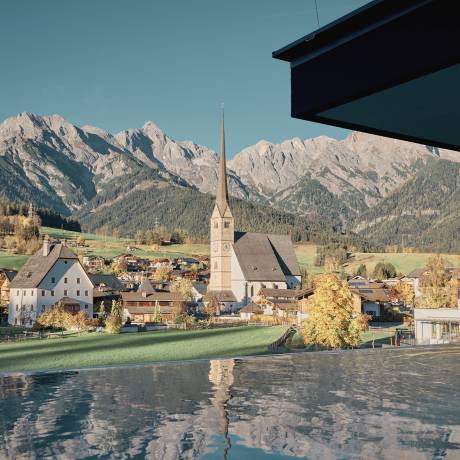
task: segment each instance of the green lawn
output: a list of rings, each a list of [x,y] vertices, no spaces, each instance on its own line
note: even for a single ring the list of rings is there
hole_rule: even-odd
[[[92,333],[79,336],[68,336],[63,338],[41,339],[32,339],[22,342],[0,344],[0,372],[4,372],[47,369],[77,368],[110,365],[198,359],[199,358],[223,358],[262,354],[267,352],[267,346],[283,334],[285,327],[278,326],[274,327],[234,327],[230,328],[187,331],[176,331],[178,330],[138,333],[126,333],[118,335],[108,335],[100,333]]]
[[[146,258],[174,258],[184,256],[196,256],[209,255],[209,244],[180,244],[160,247],[159,250],[153,250],[151,246],[145,245],[137,245],[134,240],[123,238],[118,239],[113,237],[86,233],[81,233],[47,227],[41,227],[41,233],[60,238],[75,239],[82,234],[86,240],[86,247],[78,249],[78,253],[98,255],[110,260],[115,256],[128,251],[127,246],[135,246],[134,254]],[[398,272],[406,274],[416,268],[425,266],[429,257],[433,255],[429,253],[352,253],[351,258],[344,268],[347,273],[353,274],[360,264],[365,264],[370,274],[378,262],[389,262],[393,264]],[[314,244],[300,244],[295,246],[295,251],[300,265],[307,269],[309,273],[315,275],[323,271],[323,267],[315,267],[314,262],[318,247]],[[24,255],[9,255],[5,252],[0,252],[0,268],[11,269],[19,269],[29,257]],[[444,254],[443,256],[451,266],[460,266],[460,255]]]
[[[4,251],[0,251],[0,268],[11,270],[18,270],[22,267],[29,257],[28,255],[24,255],[10,254]]]

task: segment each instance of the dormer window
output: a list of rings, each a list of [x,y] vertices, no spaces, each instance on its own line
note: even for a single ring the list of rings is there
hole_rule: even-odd
[[[52,283],[55,283],[55,277],[52,277],[51,280]]]

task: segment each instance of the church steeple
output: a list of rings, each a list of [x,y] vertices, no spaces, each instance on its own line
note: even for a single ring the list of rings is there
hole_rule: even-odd
[[[211,243],[210,258],[210,267],[211,273],[208,291],[213,292],[221,298],[231,299],[234,297],[231,293],[232,285],[232,249],[234,241],[234,220],[229,206],[228,197],[226,162],[225,135],[224,128],[224,115],[222,111],[221,130],[221,152],[216,195],[216,202],[211,217],[210,239]]]
[[[216,204],[222,217],[225,212],[228,205],[228,192],[227,183],[226,160],[225,138],[224,117],[224,113],[222,109],[221,128],[221,137],[220,160],[218,178],[217,192],[216,197]]]

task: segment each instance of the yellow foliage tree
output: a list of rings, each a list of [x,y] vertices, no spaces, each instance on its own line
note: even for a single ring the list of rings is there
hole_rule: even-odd
[[[422,308],[442,308],[457,307],[456,303],[453,304],[452,287],[449,274],[446,268],[446,264],[442,256],[438,254],[429,258],[427,265],[427,269],[428,273],[421,279],[421,288],[422,294],[417,300],[417,305]]]
[[[302,333],[305,343],[319,345],[330,348],[336,349],[350,346],[355,347],[359,345],[361,332],[367,329],[368,316],[355,313],[353,309],[352,294],[347,283],[339,278],[335,273],[325,273],[315,278],[315,293],[309,305],[309,318],[302,324]]]
[[[415,295],[413,287],[409,284],[402,281],[398,281],[391,289],[389,296],[392,301],[396,301],[403,302],[407,305],[413,305],[414,303]]]
[[[153,279],[156,281],[165,281],[169,280],[172,270],[169,266],[161,265],[156,269],[154,274],[153,275]]]
[[[192,282],[188,279],[183,278],[185,279],[179,279],[175,281],[171,284],[171,291],[173,292],[177,292],[181,293],[184,298],[186,302],[191,302],[192,298],[193,300],[192,287],[193,287]]]

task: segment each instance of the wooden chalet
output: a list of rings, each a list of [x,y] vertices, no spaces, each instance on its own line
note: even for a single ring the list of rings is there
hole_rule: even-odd
[[[161,316],[161,322],[173,322],[179,311],[184,311],[186,306],[186,302],[183,296],[180,292],[173,292],[161,290],[156,290],[147,278],[141,284],[136,292],[121,292],[125,322],[129,318],[131,322],[142,324],[157,322],[159,316]]]

